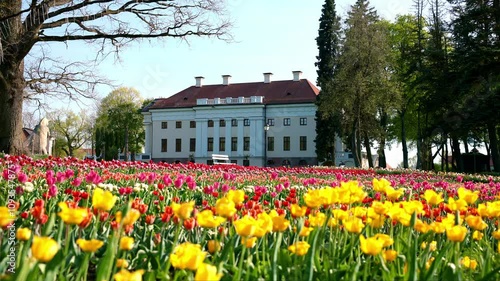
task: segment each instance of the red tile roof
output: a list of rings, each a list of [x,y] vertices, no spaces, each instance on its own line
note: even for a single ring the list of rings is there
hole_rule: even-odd
[[[197,99],[205,98],[210,99],[219,98],[224,99],[228,97],[236,98],[241,97],[260,96],[264,96],[264,104],[281,104],[304,103],[314,103],[319,92],[318,88],[306,79],[301,79],[298,81],[289,80],[281,81],[273,81],[269,83],[260,82],[240,83],[225,85],[205,85],[201,87],[192,86],[168,98],[157,99],[154,104],[148,106],[142,110],[147,111],[151,109],[179,108],[192,107],[196,106]]]

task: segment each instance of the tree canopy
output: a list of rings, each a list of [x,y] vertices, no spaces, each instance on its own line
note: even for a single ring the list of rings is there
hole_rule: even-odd
[[[28,86],[25,75],[25,59],[36,45],[52,42],[85,41],[98,48],[97,52],[105,56],[110,52],[118,52],[120,48],[137,39],[160,38],[177,38],[184,40],[191,36],[211,36],[225,40],[231,40],[228,31],[231,25],[222,0],[189,0],[179,1],[157,0],[35,0],[31,1],[13,0],[3,0],[0,4],[0,42],[3,58],[0,63],[0,151],[16,154],[22,153],[22,108],[27,86],[31,89],[43,90],[41,83],[50,84],[62,87],[60,92],[66,95],[85,95],[93,93],[93,86],[83,89],[72,87],[73,83],[60,83],[57,77],[71,78],[72,71],[67,75],[68,68],[63,67],[59,73],[34,81]],[[83,76],[76,76],[76,83]],[[44,90],[38,94],[47,94]]]

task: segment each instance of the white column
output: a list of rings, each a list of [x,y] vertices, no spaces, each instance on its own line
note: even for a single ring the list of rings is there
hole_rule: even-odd
[[[213,153],[218,154],[219,152],[219,146],[220,128],[220,120],[215,119],[214,121],[214,125],[213,130],[214,130],[213,135]]]
[[[263,157],[264,155],[264,129],[265,123],[263,118],[259,118],[251,121],[251,136],[255,136],[251,140],[251,154],[256,157]]]
[[[207,154],[207,150],[206,152],[207,146],[207,119],[199,119],[201,120],[196,120],[196,136],[195,134],[196,142],[195,156],[196,158],[205,157]]]
[[[225,143],[226,141],[225,148],[225,152],[227,155],[231,155],[231,146],[232,126],[231,119],[225,119],[226,124],[225,133]]]
[[[151,154],[152,150],[151,141],[152,143],[152,123],[150,122],[146,123],[144,123],[145,131],[145,149],[144,147],[145,154]]]
[[[244,121],[241,117],[239,120],[238,118],[237,136],[238,140],[237,147],[237,156],[243,156],[243,146],[244,128]]]

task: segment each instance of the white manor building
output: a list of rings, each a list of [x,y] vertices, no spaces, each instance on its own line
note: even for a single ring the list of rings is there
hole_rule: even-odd
[[[288,165],[293,166],[318,164],[315,149],[316,125],[315,119],[316,107],[315,102],[320,90],[309,81],[300,77],[302,72],[293,70],[293,79],[284,81],[271,81],[272,73],[264,73],[264,79],[260,82],[240,83],[230,84],[231,75],[223,75],[222,83],[217,85],[203,85],[203,77],[196,77],[196,84],[170,97],[158,99],[143,109],[145,132],[145,155],[150,156],[153,161],[180,162],[194,161],[198,163],[212,163],[212,154],[221,154],[228,155],[231,162],[241,165],[262,166],[275,166]]]

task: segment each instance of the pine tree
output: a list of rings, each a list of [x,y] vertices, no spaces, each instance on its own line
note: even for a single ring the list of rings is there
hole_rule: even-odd
[[[340,135],[340,130],[338,112],[332,112],[324,109],[330,96],[334,95],[332,84],[334,79],[337,64],[337,60],[340,47],[340,34],[341,30],[340,19],[336,14],[335,5],[335,0],[325,0],[322,10],[322,14],[320,18],[320,24],[316,40],[319,51],[315,65],[317,68],[317,84],[321,89],[321,93],[317,97],[316,130],[317,134],[316,139],[316,152],[319,160],[329,159],[335,164],[335,150],[340,148],[335,148],[335,140],[337,135]]]
[[[342,129],[349,133],[343,137],[351,141],[350,145],[356,166],[361,166],[361,145],[365,146],[370,166],[372,166],[370,145],[373,140],[377,139],[381,131],[380,108],[382,100],[387,100],[387,61],[389,53],[385,25],[380,23],[378,16],[375,10],[369,6],[369,2],[365,0],[358,0],[349,13],[346,22],[345,38],[339,58],[337,71],[335,75],[334,86],[335,94],[329,102],[329,107],[342,111],[341,119]]]

